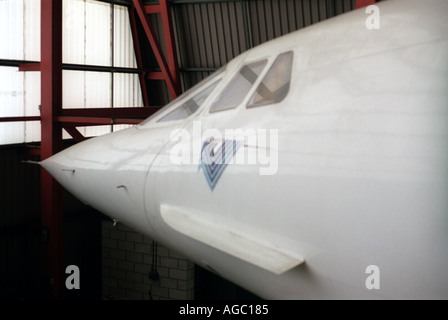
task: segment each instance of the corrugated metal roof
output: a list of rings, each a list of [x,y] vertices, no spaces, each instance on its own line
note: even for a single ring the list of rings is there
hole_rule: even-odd
[[[354,5],[352,0],[223,0],[210,1],[174,0],[171,1],[178,45],[180,65],[182,73],[183,87],[187,89],[202,79],[210,73],[210,69],[217,69],[241,53],[257,45],[312,24],[353,9]]]

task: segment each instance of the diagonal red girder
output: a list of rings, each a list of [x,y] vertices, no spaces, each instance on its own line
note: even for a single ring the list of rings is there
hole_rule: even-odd
[[[137,66],[139,69],[143,69],[143,62],[141,48],[138,36],[136,17],[136,13],[134,8],[129,8],[128,10],[132,36],[133,38],[134,50],[136,58]],[[142,95],[144,106],[149,106],[150,103],[149,98],[149,91],[147,87],[146,80],[146,72],[139,73],[139,78],[141,86]]]
[[[160,0],[160,5],[144,5],[142,0],[132,0],[133,7],[129,10],[135,10],[143,27],[146,37],[149,42],[161,71],[159,78],[165,80],[172,97],[175,98],[180,95],[181,91],[179,71],[171,17],[169,3],[167,0]],[[148,14],[154,14],[156,13],[161,14],[162,22],[164,33],[166,53],[167,57],[165,57],[162,48],[153,28],[150,20]],[[134,42],[138,40],[137,32],[134,31]],[[131,26],[135,25],[135,21],[131,21]],[[137,52],[137,61],[139,58],[140,52]],[[134,14],[130,14],[131,20]]]

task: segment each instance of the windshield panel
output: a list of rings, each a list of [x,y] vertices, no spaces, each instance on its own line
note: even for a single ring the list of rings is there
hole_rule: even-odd
[[[280,102],[285,98],[289,91],[291,77],[293,57],[293,52],[289,51],[279,55],[274,62],[257,88],[250,100],[247,107],[250,108],[268,105]]]
[[[159,122],[164,122],[184,119],[195,113],[202,104],[220,81],[219,79],[209,86],[204,90],[200,92],[192,98],[188,100],[177,108],[172,111],[165,116],[156,121]]]
[[[217,81],[213,84],[209,86],[210,83],[214,81],[218,77],[225,71],[226,66],[224,66],[219,69],[206,78],[201,81],[162,108],[139,124],[138,127],[146,127],[149,123],[154,123],[153,119],[159,119],[160,116],[164,114],[167,110],[171,109],[175,105],[177,105],[188,96],[193,92],[201,88],[205,88],[205,91],[210,88],[210,92],[206,95],[200,97],[196,100],[196,104],[199,100],[199,105],[203,103],[207,97],[212,91],[216,87],[212,85],[217,85],[219,81]],[[185,112],[189,112],[188,110],[194,109],[194,105],[189,107],[184,108]],[[172,112],[179,108],[177,108],[172,111],[165,116],[168,116]],[[185,101],[182,105],[186,103]],[[200,93],[197,94],[200,95]]]
[[[267,63],[267,60],[264,60],[252,63],[243,66],[240,70],[233,78],[226,87],[221,93],[218,99],[215,101],[210,109],[210,112],[216,112],[236,108],[243,100],[247,95],[250,90]]]

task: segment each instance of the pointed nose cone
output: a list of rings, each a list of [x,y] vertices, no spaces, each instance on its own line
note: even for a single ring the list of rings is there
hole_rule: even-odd
[[[61,152],[41,162],[41,166],[45,168],[61,185],[82,201],[94,207],[101,207],[101,203],[104,196],[100,193],[107,183],[106,181],[97,179],[99,174],[103,179],[113,174],[106,169],[106,163],[101,159],[104,152],[100,154],[92,151],[98,146],[98,141],[92,140],[87,141],[80,143]]]
[[[56,180],[67,189],[71,191],[72,183],[73,183],[72,178],[68,175],[69,171],[74,176],[76,169],[75,170],[76,165],[71,161],[70,161],[68,156],[69,152],[65,150],[44,160],[40,162],[40,165]]]
[[[119,132],[88,140],[73,146],[41,162],[42,166],[66,189],[76,197],[85,203],[110,217],[137,229],[145,228],[148,223],[145,212],[144,203],[144,191],[146,175],[150,161],[144,157],[138,148],[134,147],[130,142],[134,131],[124,130]]]

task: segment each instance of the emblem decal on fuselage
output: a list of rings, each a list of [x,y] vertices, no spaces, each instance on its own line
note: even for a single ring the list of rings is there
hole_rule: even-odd
[[[201,153],[201,158],[198,170],[202,168],[207,181],[210,188],[213,191],[224,171],[228,164],[231,163],[234,156],[239,147],[242,145],[242,141],[232,140],[228,140],[216,141],[212,138],[209,140],[204,142],[202,146]]]

